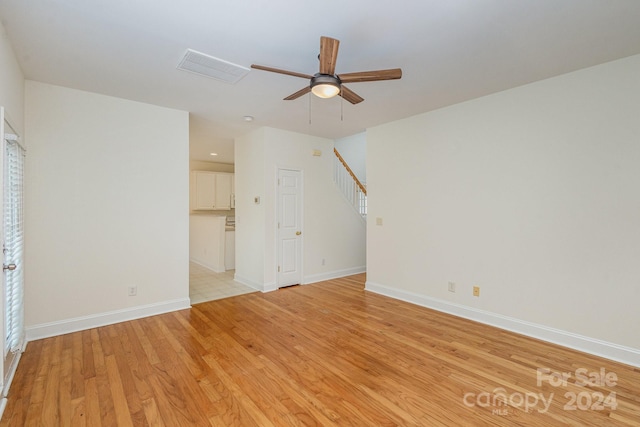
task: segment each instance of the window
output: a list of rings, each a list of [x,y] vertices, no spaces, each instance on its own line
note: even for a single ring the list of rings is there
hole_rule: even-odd
[[[23,274],[24,220],[23,209],[23,176],[25,151],[19,143],[16,135],[5,133],[4,186],[4,208],[3,223],[5,239],[3,250],[4,254],[5,286],[5,338],[4,352],[5,358],[9,351],[16,352],[20,351],[23,339],[23,319],[24,315],[23,286],[24,281]]]

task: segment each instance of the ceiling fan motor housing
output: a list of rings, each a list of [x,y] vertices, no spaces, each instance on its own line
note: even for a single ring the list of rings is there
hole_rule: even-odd
[[[312,92],[316,95],[322,98],[330,98],[336,95],[340,92],[341,82],[338,76],[327,74],[317,73],[310,79],[310,87]]]

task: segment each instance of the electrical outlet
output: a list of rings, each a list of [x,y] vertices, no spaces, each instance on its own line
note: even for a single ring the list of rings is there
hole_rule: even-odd
[[[473,289],[473,296],[479,297],[480,295],[480,287],[478,286],[474,286]]]
[[[129,286],[128,289],[128,296],[136,296],[137,294],[137,286]]]
[[[377,217],[376,220],[376,225],[378,226],[382,226],[383,224],[383,219],[381,217]]]
[[[324,266],[325,266],[326,262],[327,261],[323,258],[321,261],[321,265]]]
[[[451,292],[455,293],[456,291],[455,287],[455,283],[453,282],[448,282],[448,291]]]

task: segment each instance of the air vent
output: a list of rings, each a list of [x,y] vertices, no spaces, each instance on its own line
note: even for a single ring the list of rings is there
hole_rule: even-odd
[[[249,69],[202,53],[188,49],[177,68],[181,70],[212,78],[233,84],[237,83],[240,80],[251,70]]]

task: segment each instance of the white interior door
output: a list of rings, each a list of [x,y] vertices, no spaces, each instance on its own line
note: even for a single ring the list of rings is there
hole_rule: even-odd
[[[298,170],[278,169],[278,219],[277,232],[278,258],[277,287],[283,287],[302,283],[302,245],[303,239],[302,230],[302,213],[303,193],[302,172]]]

